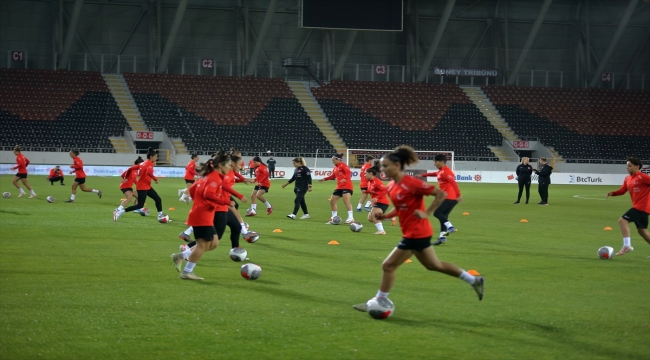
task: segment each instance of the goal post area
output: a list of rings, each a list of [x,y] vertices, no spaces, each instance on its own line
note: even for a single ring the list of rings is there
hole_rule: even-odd
[[[409,169],[418,170],[430,170],[435,169],[434,160],[435,156],[441,154],[445,155],[447,158],[447,166],[455,171],[455,160],[453,151],[421,151],[415,150],[416,153],[419,159],[418,163],[409,167]],[[346,164],[350,167],[355,168],[360,168],[365,163],[368,156],[372,156],[376,159],[379,159],[385,155],[393,151],[394,150],[362,149],[347,149],[345,155]]]

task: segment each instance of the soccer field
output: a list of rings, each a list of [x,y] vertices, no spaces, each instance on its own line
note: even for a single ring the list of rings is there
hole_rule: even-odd
[[[203,281],[181,281],[169,257],[183,243],[178,238],[190,207],[177,199],[176,192],[184,180],[166,178],[154,187],[163,199],[164,212],[174,221],[168,224],[157,223],[153,201],[147,203],[153,214],[147,218],[127,212],[116,224],[111,217],[121,198],[118,178],[88,178],[87,186],[103,190],[103,198],[78,190],[76,203],[66,203],[73,178],[66,177],[66,186],[50,185],[42,175],[28,177],[38,196],[34,199],[17,198],[18,192],[11,183],[12,176],[0,176],[0,192],[11,191],[11,199],[0,198],[0,329],[0,359],[87,359],[250,358],[257,359],[650,359],[650,246],[632,229],[633,252],[606,262],[597,258],[597,248],[608,244],[618,250],[622,243],[616,220],[632,205],[628,195],[603,200],[616,186],[550,185],[549,207],[538,206],[537,186],[533,184],[530,205],[515,205],[516,185],[459,183],[465,201],[455,208],[450,219],[459,232],[449,235],[447,245],[435,247],[438,256],[467,270],[476,269],[486,278],[485,297],[480,303],[471,287],[459,279],[427,271],[415,260],[400,267],[390,296],[396,307],[394,316],[382,322],[350,307],[375,296],[381,277],[381,262],[401,238],[399,227],[386,226],[387,236],[373,236],[374,226],[366,221],[366,212],[354,214],[366,227],[359,233],[352,233],[347,226],[324,225],[330,216],[329,197],[336,184],[314,182],[314,191],[306,196],[311,220],[290,220],[284,216],[293,210],[293,187],[280,188],[284,180],[273,180],[268,197],[275,211],[268,217],[258,203],[259,216],[245,220],[262,235],[256,244],[243,243],[252,261],[263,268],[262,278],[248,282],[239,275],[240,264],[229,260],[229,229],[217,250],[206,253],[194,271]],[[249,196],[252,186],[236,185],[238,190]],[[345,219],[345,209],[341,200],[338,213]],[[52,204],[45,202],[49,194],[58,200]],[[431,217],[436,235],[440,225]],[[353,204],[361,195],[356,189]],[[327,245],[335,239],[340,245]]]

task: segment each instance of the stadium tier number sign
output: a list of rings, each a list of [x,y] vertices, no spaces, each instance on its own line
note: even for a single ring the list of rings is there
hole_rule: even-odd
[[[24,55],[24,51],[11,51],[11,59],[14,61],[24,61],[25,59]]]
[[[601,80],[604,82],[611,82],[612,78],[612,73],[602,73],[601,76]]]
[[[213,59],[203,59],[202,58],[201,63],[202,68],[213,68]]]
[[[376,65],[375,68],[375,73],[381,75],[387,74],[386,73],[386,66],[384,65]]]
[[[513,147],[515,148],[522,149],[526,149],[530,147],[530,145],[529,141],[513,141]]]

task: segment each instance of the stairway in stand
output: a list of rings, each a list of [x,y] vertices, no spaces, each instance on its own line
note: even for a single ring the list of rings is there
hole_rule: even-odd
[[[347,148],[345,144],[336,131],[331,125],[309,89],[300,81],[289,81],[288,84],[290,88],[310,118],[336,150],[339,153],[345,153]]]
[[[462,89],[468,97],[478,108],[493,126],[495,128],[501,133],[504,138],[511,142],[519,140],[519,138],[509,126],[485,94],[480,87],[472,86],[461,86]],[[502,161],[507,161],[512,160],[509,152],[497,144],[489,149]]]
[[[133,131],[148,131],[147,127],[144,122],[130,91],[122,75],[117,74],[103,74],[104,79],[107,84],[109,89],[116,101],[119,108],[129,124]]]

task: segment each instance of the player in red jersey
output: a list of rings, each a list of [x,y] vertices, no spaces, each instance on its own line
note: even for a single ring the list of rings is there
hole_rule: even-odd
[[[138,172],[135,170],[128,169],[121,174],[122,181],[120,184],[120,189],[123,193],[125,195],[125,199],[121,202],[119,207],[114,211],[123,210],[126,205],[130,203],[133,198],[134,201],[134,205],[137,204],[137,198],[133,197],[133,183],[136,182]],[[134,165],[137,165],[145,161],[140,156],[134,161]]]
[[[132,211],[136,212],[140,212],[144,205],[147,196],[154,200],[158,213],[158,218],[159,220],[165,216],[162,211],[162,200],[155,190],[151,185],[152,180],[158,183],[158,179],[154,174],[154,165],[158,158],[158,153],[153,148],[149,148],[147,155],[147,160],[137,165],[132,166],[129,170],[138,171],[139,176],[135,186],[138,193],[138,203],[125,209],[113,211],[113,220],[116,221],[126,212]]]
[[[650,175],[641,172],[642,164],[641,160],[635,157],[629,157],[627,160],[627,170],[629,174],[625,179],[623,184],[619,190],[613,192],[609,192],[606,197],[623,195],[629,191],[634,206],[617,220],[623,237],[623,246],[617,255],[623,255],[628,252],[632,251],[629,223],[634,221],[638,232],[644,240],[650,244],[650,234],[648,228],[650,209]]]
[[[183,253],[176,253],[171,255],[175,268],[182,273],[179,278],[190,280],[203,280],[203,278],[196,276],[193,271],[196,265],[206,251],[214,250],[219,244],[216,226],[220,226],[225,221],[221,216],[217,216],[216,211],[219,206],[227,206],[229,199],[223,196],[222,181],[220,170],[229,166],[230,158],[222,154],[208,160],[202,167],[201,172],[202,177],[190,187],[190,195],[194,201],[186,223],[193,227],[196,241],[196,247],[187,250],[187,256],[188,260],[183,270],[181,271]]]
[[[199,160],[199,156],[194,153],[190,154],[191,159],[186,166],[186,170],[185,172],[184,179],[186,184],[186,188],[177,190],[180,197],[179,201],[183,201],[189,204],[191,200],[188,189],[195,182],[195,178],[198,174],[196,170],[196,167]]]
[[[21,152],[21,147],[18,145],[16,145],[13,150],[13,151],[16,156],[16,166],[11,168],[11,170],[17,170],[17,174],[14,176],[13,181],[14,186],[19,189],[19,193],[18,197],[23,197],[26,193],[18,183],[18,180],[20,180],[30,192],[29,198],[35,198],[37,195],[29,184],[27,178],[27,167],[30,162]]]
[[[357,205],[356,210],[357,212],[361,212],[363,207],[368,211],[370,211],[371,200],[366,201],[365,207],[363,204],[366,200],[368,196],[367,187],[368,187],[367,180],[365,176],[367,170],[372,167],[376,165],[378,166],[378,162],[373,155],[366,155],[365,162],[362,166],[360,172],[360,189],[362,193],[362,196]]]
[[[375,224],[377,231],[372,234],[377,235],[385,235],[386,233],[383,227],[382,221],[377,219],[377,215],[386,213],[387,210],[390,203],[387,194],[387,189],[379,177],[380,171],[379,166],[374,166],[368,168],[364,174],[364,177],[367,181],[367,191],[371,199],[372,208],[367,219]]]
[[[63,183],[64,179],[64,173],[61,171],[60,166],[56,165],[55,168],[51,169],[48,177],[47,180],[51,182],[51,186],[52,184],[53,186],[54,182],[59,181],[61,186],[66,185]]]
[[[254,159],[251,159],[249,162],[249,177],[252,178],[254,177],[255,173],[255,164]]]
[[[375,218],[380,220],[397,215],[400,219],[400,226],[404,237],[383,262],[383,275],[379,291],[377,292],[376,297],[387,297],[395,282],[396,270],[408,259],[414,255],[425,268],[459,278],[471,285],[481,301],[484,291],[484,280],[482,276],[473,276],[452,263],[443,262],[438,259],[430,241],[433,234],[433,230],[428,218],[438,208],[445,198],[446,194],[433,186],[416,178],[404,174],[405,167],[417,163],[418,159],[416,154],[412,148],[403,145],[381,158],[382,170],[386,176],[393,179],[388,186],[388,194],[395,208],[386,214],[376,214]],[[425,204],[423,196],[435,195],[435,199],[425,211]],[[367,311],[367,303],[363,303],[352,306],[358,311]]]
[[[345,222],[347,224],[354,222],[353,213],[353,208],[350,201],[351,197],[353,194],[353,185],[351,179],[351,172],[349,167],[342,160],[344,154],[335,154],[332,158],[334,168],[331,175],[318,181],[321,182],[336,179],[337,183],[337,186],[330,199],[330,202],[332,214],[330,220],[325,224],[333,224],[332,221],[333,217],[338,216],[338,208],[337,204],[338,200],[342,198],[348,212],[348,216]]]
[[[267,215],[270,215],[272,213],[273,209],[270,203],[265,199],[264,194],[268,192],[271,185],[269,178],[269,172],[267,166],[264,164],[259,156],[253,158],[255,170],[255,181],[256,185],[251,195],[251,206],[252,212],[245,216],[255,216],[256,214],[257,198],[261,201],[266,205],[267,209]]]
[[[463,200],[461,196],[460,190],[455,179],[455,174],[450,168],[446,166],[447,156],[443,154],[437,154],[434,159],[434,164],[438,170],[436,172],[421,174],[420,177],[424,177],[433,176],[437,177],[438,185],[442,191],[446,192],[446,198],[437,210],[435,211],[434,216],[439,220],[441,231],[438,240],[432,244],[435,245],[445,244],[447,240],[446,236],[456,231],[455,227],[451,223],[448,218],[455,206]]]
[[[86,179],[86,175],[83,169],[83,163],[82,159],[78,157],[79,153],[79,150],[72,150],[68,153],[73,160],[73,164],[69,167],[73,169],[70,174],[75,173],[75,178],[72,184],[72,190],[71,197],[64,202],[71,203],[75,201],[77,187],[80,187],[83,192],[89,192],[96,193],[101,200],[102,194],[101,190],[89,188],[86,187],[85,183]]]

